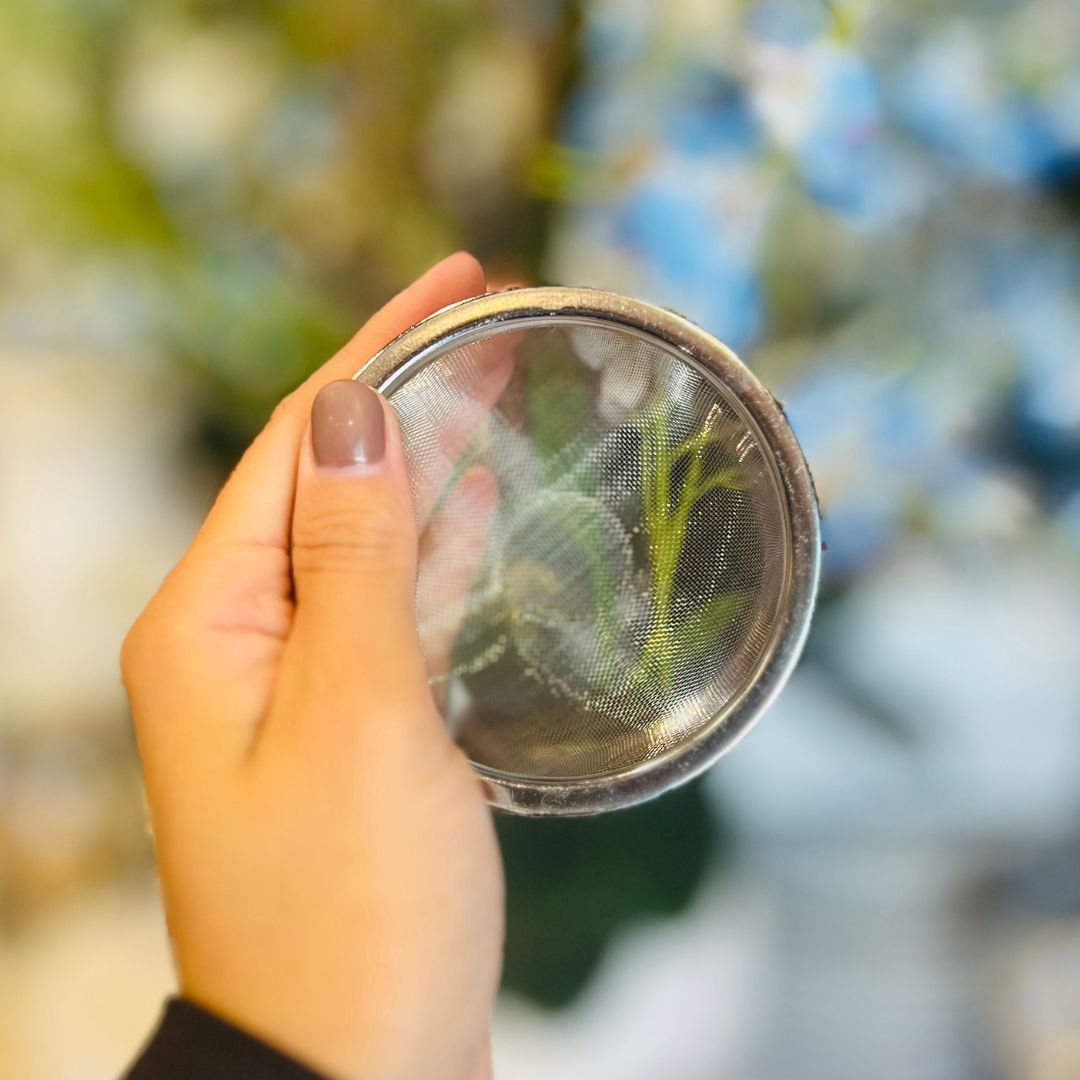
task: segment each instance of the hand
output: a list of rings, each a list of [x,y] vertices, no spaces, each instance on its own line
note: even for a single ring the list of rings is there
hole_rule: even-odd
[[[143,765],[166,913],[184,995],[329,1077],[389,1080],[469,1080],[489,1073],[488,1025],[500,969],[503,920],[502,872],[491,818],[469,764],[450,739],[429,692],[414,612],[417,540],[399,430],[383,398],[348,379],[384,342],[441,306],[485,290],[483,272],[472,257],[459,253],[436,266],[378,313],[339,354],[284,401],[239,463],[193,543],[132,628],[121,657]],[[471,499],[477,521],[489,516],[495,499],[489,477],[466,474],[453,497]]]

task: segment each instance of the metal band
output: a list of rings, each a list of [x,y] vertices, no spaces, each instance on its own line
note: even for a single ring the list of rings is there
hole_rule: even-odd
[[[700,774],[741,739],[774,700],[797,663],[807,635],[818,585],[821,543],[817,500],[808,466],[780,404],[729,348],[692,322],[676,313],[612,293],[588,288],[542,287],[517,289],[468,299],[440,310],[394,339],[361,368],[354,377],[390,396],[436,355],[511,322],[516,327],[565,320],[608,323],[666,343],[739,406],[771,456],[784,500],[788,529],[786,577],[771,644],[746,688],[688,742],[629,769],[599,777],[553,781],[504,775],[474,763],[489,802],[503,811],[532,816],[579,815],[596,813],[639,803]]]

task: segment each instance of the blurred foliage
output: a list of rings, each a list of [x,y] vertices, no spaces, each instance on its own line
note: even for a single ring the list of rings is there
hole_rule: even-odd
[[[356,4],[345,0],[251,3],[168,0],[150,6],[129,0],[10,0],[0,20],[0,95],[6,115],[0,130],[0,226],[7,262],[67,273],[89,261],[138,284],[139,319],[148,326],[141,343],[157,347],[184,376],[198,431],[225,468],[285,392],[322,360],[380,303],[439,257],[467,245],[498,279],[536,277],[550,208],[531,188],[530,172],[552,137],[575,63],[577,6],[565,2]]]
[[[508,912],[504,986],[551,1007],[566,1004],[581,990],[618,930],[650,917],[670,916],[684,909],[712,860],[723,848],[720,835],[711,821],[700,782],[693,782],[655,801],[616,813],[577,819],[528,819],[501,816],[497,821],[507,875]]]

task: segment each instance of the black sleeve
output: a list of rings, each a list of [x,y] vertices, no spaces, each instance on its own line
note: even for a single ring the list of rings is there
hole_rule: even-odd
[[[124,1080],[326,1080],[262,1042],[190,1002],[180,998],[170,998],[157,1028],[125,1076]]]

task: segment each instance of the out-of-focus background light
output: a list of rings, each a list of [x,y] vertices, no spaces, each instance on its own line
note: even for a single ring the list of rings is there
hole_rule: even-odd
[[[123,631],[192,534],[217,484],[275,402],[390,294],[438,257],[460,246],[477,252],[496,282],[538,280],[612,287],[680,310],[732,344],[784,402],[814,470],[825,515],[824,594],[805,660],[769,718],[703,781],[641,809],[581,822],[500,822],[510,887],[506,986],[494,1027],[497,1074],[506,1080],[708,1080],[1068,1079],[1080,1076],[1080,13],[1073,0],[965,0],[947,5],[866,0],[570,0],[219,3],[214,0],[4,0],[0,39],[0,1074],[30,1080],[73,1080],[116,1074],[150,1026],[171,979],[116,655]]]

